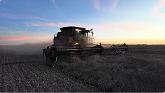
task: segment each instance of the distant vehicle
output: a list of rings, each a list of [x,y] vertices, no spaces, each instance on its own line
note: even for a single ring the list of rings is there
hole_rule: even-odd
[[[93,29],[89,30],[86,30],[86,28],[71,26],[66,27],[60,28],[61,32],[59,32],[55,35],[54,36],[53,40],[53,44],[44,49],[43,50],[43,56],[46,61],[49,65],[54,67],[55,64],[60,54],[61,55],[70,55],[72,54],[81,56],[82,54],[86,54],[97,53],[102,54],[103,52],[110,51],[108,52],[122,53],[129,50],[127,45],[125,43],[121,46],[119,47],[115,47],[117,46],[113,45],[109,48],[105,48],[100,44],[102,43],[95,45],[93,44],[94,40],[93,34]]]

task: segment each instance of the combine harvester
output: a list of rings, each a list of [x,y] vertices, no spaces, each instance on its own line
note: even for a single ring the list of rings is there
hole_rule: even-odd
[[[125,43],[122,45],[118,47],[114,45],[113,45],[108,48],[104,48],[101,44],[102,43],[95,45],[93,44],[94,40],[93,36],[93,32],[91,28],[91,30],[86,30],[85,28],[70,26],[66,27],[60,28],[61,32],[59,32],[55,35],[54,36],[53,44],[49,47],[49,45],[47,48],[43,49],[43,56],[49,66],[55,67],[54,66],[61,54],[62,55],[70,55],[72,54],[80,56],[83,55],[94,53],[94,54],[99,53],[101,56],[103,52],[108,53],[119,54],[123,53],[127,51],[129,51],[128,47]]]

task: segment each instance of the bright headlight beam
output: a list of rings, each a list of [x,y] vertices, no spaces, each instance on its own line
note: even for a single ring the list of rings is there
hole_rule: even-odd
[[[75,31],[80,32],[78,31],[82,31],[79,29],[75,29]]]

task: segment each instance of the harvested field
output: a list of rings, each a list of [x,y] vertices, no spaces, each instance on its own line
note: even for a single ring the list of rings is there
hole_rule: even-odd
[[[96,88],[91,86],[87,84],[85,84],[79,81],[74,80],[55,69],[48,67],[44,62],[41,55],[19,55],[12,52],[7,51],[3,49],[0,49],[0,74],[1,72],[0,77],[0,91],[3,92],[49,92],[56,91],[54,92],[61,91],[98,91]]]
[[[2,78],[0,82],[1,86],[0,91],[42,91],[46,92],[55,91],[95,91],[99,91],[106,92],[104,91],[113,92],[111,91],[120,92],[161,92],[165,91],[164,87],[165,85],[165,79],[164,81],[165,75],[165,46],[128,46],[131,48],[131,52],[129,53],[118,55],[95,55],[78,57],[74,56],[70,56],[63,58],[59,59],[58,63],[56,64],[55,68],[51,68],[47,66],[43,60],[42,55],[39,51],[38,54],[34,53],[23,54],[19,53],[10,52],[9,49],[7,50],[4,48],[0,48],[0,59],[1,65],[0,70],[1,74],[0,78]]]
[[[69,61],[61,60],[58,65],[57,63],[57,68],[59,68],[62,72],[85,82],[91,85],[96,87],[102,91],[106,91],[125,92],[158,92],[162,91],[161,92],[165,91],[165,79],[164,81],[165,75],[165,55],[163,55],[165,51],[165,46],[130,46],[132,52],[128,53],[119,55],[102,55],[104,56],[97,55],[93,55],[80,58],[76,57],[71,57],[71,59],[66,59]]]

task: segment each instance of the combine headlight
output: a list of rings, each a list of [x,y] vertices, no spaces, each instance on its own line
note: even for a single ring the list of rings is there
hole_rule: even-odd
[[[78,31],[82,31],[79,29],[75,29],[75,31],[80,32]]]

